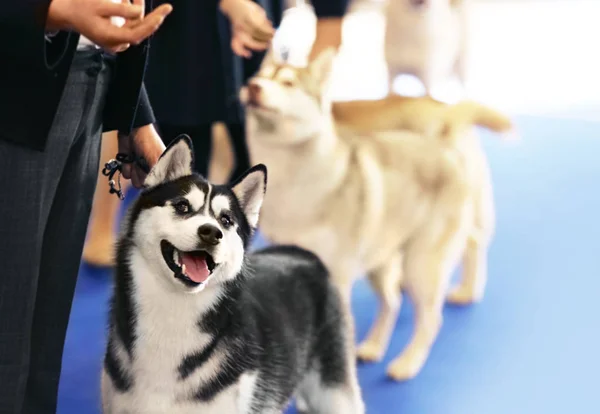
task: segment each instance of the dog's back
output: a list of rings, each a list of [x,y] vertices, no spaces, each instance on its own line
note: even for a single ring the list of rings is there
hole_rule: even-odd
[[[261,388],[268,390],[284,389],[286,396],[298,389],[299,395],[316,412],[353,412],[350,406],[346,407],[348,411],[334,411],[333,407],[322,410],[324,403],[318,390],[323,385],[343,384],[348,374],[348,361],[352,359],[344,345],[351,335],[345,329],[343,306],[337,291],[330,282],[328,272],[320,260],[312,253],[294,246],[274,246],[259,251],[249,256],[247,267],[249,275],[241,294],[241,300],[236,301],[239,305],[240,324],[254,324],[255,328],[247,331],[253,336],[248,342],[260,345],[254,358],[263,361],[265,372],[271,373],[261,378]],[[311,379],[318,379],[324,384],[311,383]],[[300,382],[304,383],[298,388]]]

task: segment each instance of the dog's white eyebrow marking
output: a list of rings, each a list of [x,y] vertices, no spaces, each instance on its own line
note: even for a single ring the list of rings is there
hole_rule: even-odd
[[[205,197],[206,202],[205,205],[203,212],[205,215],[209,215],[209,201],[207,200],[210,200],[212,189],[212,185],[210,184],[208,184],[208,189],[207,193]]]
[[[296,79],[297,78],[296,71],[291,68],[287,67],[282,67],[277,71],[276,75],[276,79],[280,81],[292,81]]]
[[[258,75],[262,77],[269,78],[273,76],[275,72],[275,68],[271,65],[271,66],[266,67],[259,71]]]
[[[211,204],[212,210],[215,216],[218,217],[222,211],[231,209],[230,208],[230,203],[228,197],[224,195],[217,195],[212,199]]]
[[[199,211],[205,203],[206,195],[202,190],[194,186],[185,196],[189,202],[194,212],[195,211]]]

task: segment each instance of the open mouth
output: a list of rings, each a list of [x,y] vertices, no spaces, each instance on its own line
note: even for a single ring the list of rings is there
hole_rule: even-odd
[[[161,250],[165,261],[168,266],[173,272],[175,277],[189,287],[195,287],[206,283],[216,266],[214,259],[208,252],[201,250],[197,250],[185,252],[177,249],[170,243],[165,240],[161,240]]]

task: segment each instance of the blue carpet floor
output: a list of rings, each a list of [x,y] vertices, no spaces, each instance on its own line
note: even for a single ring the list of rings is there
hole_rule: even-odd
[[[412,325],[410,304],[404,307],[385,361],[379,364],[359,366],[360,379],[369,414],[517,414],[600,413],[600,407],[600,242],[600,123],[522,117],[517,119],[522,137],[522,142],[507,144],[488,134],[482,136],[492,168],[498,212],[498,229],[490,254],[490,280],[486,297],[481,304],[468,308],[446,307],[444,325],[428,362],[420,376],[411,382],[398,384],[385,380],[385,366],[402,348],[409,338]],[[109,272],[82,265],[65,350],[59,405],[59,414],[95,414],[99,412],[99,375],[104,345],[105,314],[109,293]],[[365,335],[376,310],[375,298],[366,283],[359,282],[354,291],[354,309],[360,339]]]

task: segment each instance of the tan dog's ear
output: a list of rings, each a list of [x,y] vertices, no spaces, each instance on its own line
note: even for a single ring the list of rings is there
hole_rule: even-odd
[[[337,52],[335,48],[330,47],[321,52],[313,61],[308,64],[308,69],[312,77],[318,81],[321,86],[328,81],[330,77]]]
[[[275,64],[276,63],[275,61],[273,49],[273,45],[271,45],[268,49],[262,61],[261,65],[261,69]]]

